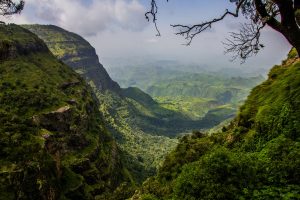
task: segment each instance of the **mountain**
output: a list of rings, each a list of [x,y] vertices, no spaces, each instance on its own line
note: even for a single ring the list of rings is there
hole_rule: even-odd
[[[182,134],[190,132],[200,129],[209,129],[230,118],[234,117],[238,107],[237,103],[247,95],[251,87],[261,80],[261,77],[249,78],[231,78],[207,74],[185,73],[181,71],[171,70],[163,68],[142,69],[136,73],[133,69],[132,76],[138,82],[144,83],[148,85],[150,80],[155,80],[152,85],[162,85],[162,92],[170,96],[155,96],[148,90],[155,98],[155,99],[137,87],[120,88],[117,83],[115,87],[104,90],[95,83],[103,81],[103,85],[110,85],[105,82],[113,82],[101,64],[99,63],[97,55],[92,51],[87,53],[86,49],[95,49],[85,40],[79,36],[52,25],[25,25],[24,27],[33,32],[43,39],[53,53],[63,62],[67,64],[84,77],[90,84],[100,103],[99,109],[102,115],[106,125],[122,150],[126,154],[123,158],[126,168],[130,171],[136,181],[141,182],[151,175],[155,174],[157,168],[161,163],[165,155],[175,148],[177,141],[176,137]],[[91,60],[95,61],[94,67],[85,66],[78,69],[78,60]],[[178,93],[184,86],[194,94],[195,98],[188,96],[181,97]],[[86,75],[90,74],[94,74],[97,68],[101,68],[101,71],[105,71],[106,78],[102,79],[100,75],[94,77]],[[170,81],[179,89],[174,90],[164,86],[164,82]],[[126,77],[131,72],[121,71],[120,76]],[[196,84],[192,87],[198,89],[189,89],[191,82]],[[203,87],[199,85],[204,83],[208,86]],[[203,96],[196,95],[197,92],[203,94]],[[139,87],[144,88],[142,84],[138,84]],[[175,95],[169,95],[173,90]],[[82,73],[84,67],[86,73]],[[237,83],[241,83],[240,89]],[[214,81],[213,83],[209,85],[210,81]],[[187,84],[182,85],[183,81]]]
[[[124,161],[126,166],[133,175],[135,180],[141,182],[150,175],[153,175],[166,154],[172,150],[177,144],[176,136],[199,129],[208,129],[213,127],[230,118],[234,117],[237,109],[237,105],[231,105],[226,102],[232,99],[237,99],[236,96],[241,96],[245,97],[249,92],[249,88],[262,79],[245,79],[241,78],[241,82],[245,82],[247,89],[238,89],[233,85],[240,80],[228,79],[218,77],[218,93],[214,87],[204,89],[207,91],[211,88],[215,98],[201,98],[197,96],[193,101],[188,97],[181,98],[187,101],[173,101],[182,97],[167,96],[163,96],[153,98],[135,86],[126,88],[120,88],[118,84],[113,81],[99,62],[92,46],[80,36],[52,25],[24,25],[24,27],[36,34],[44,40],[51,52],[79,73],[89,82],[100,103],[100,111],[109,130],[117,141],[119,146],[125,153]],[[157,70],[153,67],[154,73],[148,73],[149,70],[142,69],[137,73],[133,70],[132,77],[148,85],[150,79],[164,81],[175,79],[184,75],[182,80],[190,83],[192,78],[198,78],[196,82],[207,75],[199,75],[199,77],[192,73],[184,73],[180,71],[164,69]],[[120,76],[126,78],[130,71],[120,71]],[[102,85],[112,85],[108,83],[115,83],[115,87],[107,87],[104,91]],[[204,81],[215,80],[216,76],[211,75]],[[169,88],[161,88],[165,94],[169,94],[168,92]],[[227,87],[221,86],[224,83],[233,83]],[[93,62],[86,63],[81,60],[92,60]],[[101,73],[105,74],[104,78],[99,74]],[[97,76],[92,76],[89,74],[97,74]],[[143,85],[137,85],[143,89]],[[175,83],[182,88],[182,85]],[[169,62],[164,62],[167,66]],[[95,84],[100,81],[100,85]]]
[[[211,126],[207,124],[211,124],[215,125],[227,119],[235,116],[238,108],[246,98],[252,88],[263,81],[265,79],[261,75],[257,76],[233,76],[225,75],[222,73],[214,73],[202,70],[197,72],[183,71],[183,69],[177,70],[172,66],[169,65],[165,66],[152,66],[122,67],[110,69],[112,76],[120,83],[122,87],[136,87],[140,88],[151,96],[161,107],[181,113],[191,119],[201,121],[208,126],[201,127],[203,129]],[[215,113],[214,118],[209,114]],[[210,123],[214,121],[217,123]]]
[[[44,42],[27,30],[17,25],[0,25],[0,89],[0,144],[1,148],[0,155],[0,199],[96,199],[108,199],[106,195],[111,195],[115,189],[125,182],[130,183],[131,177],[122,163],[122,153],[106,128],[99,109],[97,100],[91,89],[81,77],[66,65],[56,59],[49,50]]]
[[[23,25],[23,27],[33,32],[41,38],[46,44],[51,51],[57,58],[73,68],[76,72],[82,75],[90,84],[94,84],[97,89],[102,90],[109,90],[119,93],[120,89],[119,85],[110,78],[107,72],[104,68],[102,64],[99,63],[99,60],[94,48],[85,40],[80,36],[71,32],[65,30],[59,27],[51,25],[43,26],[35,25]]]
[[[191,135],[187,135],[181,138],[179,143],[175,150],[167,156],[157,175],[148,179],[136,193],[132,199],[162,200],[173,199],[183,200],[206,199],[299,199],[300,183],[300,109],[300,61],[296,51],[292,50],[287,59],[280,65],[274,66],[271,70],[266,81],[254,88],[241,108],[238,115],[229,125],[225,126],[218,132],[207,135],[200,132],[195,132]]]
[[[179,133],[183,128],[176,129],[176,127],[169,125],[172,123],[164,119],[168,117],[172,119],[187,120],[180,113],[176,113],[161,107],[148,95],[137,88],[120,89],[119,85],[112,80],[99,62],[98,57],[94,52],[94,49],[88,42],[78,35],[67,31],[52,25],[22,25],[27,29],[36,34],[45,42],[50,50],[60,60],[71,67],[87,80],[94,92],[100,104],[99,109],[106,124],[109,130],[117,141],[121,149],[125,152],[123,158],[127,168],[132,172],[135,180],[140,182],[150,175],[154,174],[157,167],[166,153],[175,147],[177,140],[168,137],[168,133]],[[114,87],[107,87],[104,91],[102,85],[112,85],[109,83],[114,83]],[[78,64],[81,60],[93,60],[89,63]],[[90,51],[85,50],[90,48]],[[93,74],[96,76],[89,76]]]
[[[98,60],[98,56],[95,54],[94,49],[88,42],[81,37],[53,25],[25,25],[23,26],[36,34],[45,41],[51,51],[62,61],[70,66],[84,77],[94,89],[95,93],[107,94],[108,98],[98,96],[101,103],[110,107],[110,103],[114,102],[122,107],[114,106],[108,110],[111,116],[118,122],[119,126],[125,123],[131,128],[138,129],[147,134],[162,136],[175,136],[184,132],[188,132],[194,129],[205,129],[210,128],[233,116],[236,111],[237,105],[225,105],[229,102],[238,101],[244,98],[248,93],[251,87],[261,81],[262,77],[248,78],[227,78],[205,74],[184,73],[183,71],[170,70],[164,68],[142,69],[138,71],[127,72],[121,70],[120,76],[126,77],[131,73],[132,78],[138,83],[137,85],[155,97],[155,100],[137,87],[132,87],[120,89],[119,85],[112,80]],[[194,101],[197,103],[192,103],[186,108],[190,111],[192,107],[197,107],[197,112],[192,113],[183,111],[169,104],[178,104],[180,108],[184,106],[178,102],[170,102],[170,99],[180,96],[193,97],[204,97]],[[108,83],[115,83],[116,87],[108,88],[105,93],[102,87],[97,86],[96,82],[102,82],[102,85],[111,85]],[[130,113],[126,117],[126,121],[120,121],[119,111]],[[83,60],[93,60],[93,62],[87,63],[81,62]],[[214,113],[215,119],[210,122],[212,112]],[[140,82],[150,86],[146,89]],[[97,76],[89,76],[89,74],[96,74],[99,72]],[[104,72],[105,78],[99,73]],[[185,93],[179,93],[183,91],[188,91]],[[86,66],[91,63],[93,66]],[[113,91],[115,94],[108,94]],[[164,62],[167,66],[169,62]],[[123,103],[116,102],[121,100]],[[209,82],[215,82],[210,85]],[[90,48],[90,51],[85,50]],[[241,86],[236,85],[240,83]],[[119,132],[125,129],[117,131]]]
[[[217,95],[208,98],[192,96],[194,105],[205,103],[210,109],[204,112],[204,117],[197,118],[196,114],[189,110],[185,113],[176,111],[184,104],[186,109],[192,107],[183,103],[189,96],[159,96],[155,98],[168,98],[169,103],[163,107],[161,102],[157,102],[135,86],[123,90],[104,73],[105,78],[101,79],[77,68],[78,60],[81,60],[81,50],[71,55],[69,47],[65,42],[59,48],[63,59],[68,53],[69,59],[59,61],[50,51],[55,51],[55,44],[48,41],[47,45],[39,38],[26,29],[13,25],[0,25],[0,125],[0,199],[112,199],[116,200],[126,199],[135,191],[135,184],[143,181],[155,172],[155,167],[160,166],[157,175],[147,179],[135,193],[132,199],[177,199],[181,200],[208,199],[299,199],[300,183],[300,146],[299,142],[300,118],[300,62],[295,50],[291,51],[286,61],[272,69],[267,80],[253,89],[234,120],[221,128],[217,127],[218,132],[207,134],[196,131],[177,140],[165,136],[176,136],[183,131],[199,127],[210,127],[231,117],[231,110],[235,102],[228,92],[221,96]],[[245,79],[230,81],[229,87],[237,85]],[[177,104],[172,103],[172,98],[178,97]],[[63,62],[77,70],[77,74]],[[41,26],[37,26],[41,35],[43,31]],[[83,43],[77,41],[74,48]],[[98,61],[95,66],[102,68]],[[175,146],[175,150],[165,156]],[[97,68],[93,73],[100,73]],[[252,83],[246,79],[245,84]],[[96,54],[88,54],[95,58]],[[176,80],[177,75],[171,79]]]
[[[122,67],[111,70],[111,74],[118,82],[123,87],[137,87],[154,97],[160,97],[164,96],[175,97],[181,96],[192,97],[213,98],[223,100],[222,97],[230,93],[231,97],[239,100],[246,97],[252,87],[263,81],[264,79],[261,75],[244,77],[231,75],[231,76],[220,73],[205,72],[201,71],[197,72],[186,72],[177,70],[170,67],[149,67]]]

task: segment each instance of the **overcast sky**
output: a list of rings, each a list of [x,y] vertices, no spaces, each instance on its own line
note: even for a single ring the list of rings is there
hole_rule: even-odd
[[[185,63],[195,63],[210,67],[216,66],[233,67],[240,67],[239,62],[230,62],[230,55],[223,55],[224,47],[222,44],[229,32],[237,29],[241,21],[231,17],[215,26],[210,30],[198,36],[193,42],[191,46],[187,46],[181,45],[186,42],[182,37],[174,35],[175,30],[170,27],[170,24],[180,23],[185,24],[198,23],[220,15],[224,12],[225,8],[232,8],[233,5],[227,0],[170,0],[168,4],[165,0],[158,0],[159,8],[158,25],[162,35],[161,37],[155,37],[156,33],[153,24],[149,23],[145,20],[144,14],[150,5],[150,0],[25,0],[26,3],[24,11],[20,15],[14,16],[3,21],[26,24],[32,23],[51,24],[60,26],[68,30],[79,34],[86,38],[96,49],[99,56],[100,60],[107,68],[114,64],[116,60],[126,63],[136,64],[136,60],[175,60]],[[251,67],[267,68],[279,63],[286,55],[290,48],[290,46],[282,36],[269,28],[263,32],[262,41],[267,47],[257,56],[248,60],[242,67],[246,68]]]

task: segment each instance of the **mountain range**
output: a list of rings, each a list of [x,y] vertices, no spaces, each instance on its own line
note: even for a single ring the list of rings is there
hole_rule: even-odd
[[[176,136],[183,133],[189,132],[195,129],[208,129],[235,115],[238,106],[224,105],[207,96],[201,100],[204,102],[199,104],[199,99],[196,100],[198,110],[195,117],[190,114],[177,109],[170,109],[166,102],[156,98],[154,99],[149,95],[138,88],[143,88],[143,85],[133,85],[133,87],[121,88],[118,83],[112,80],[99,60],[94,48],[88,42],[78,35],[52,25],[22,25],[27,29],[38,35],[46,44],[51,52],[60,60],[71,67],[86,80],[93,89],[100,104],[100,110],[109,130],[117,141],[121,148],[126,154],[124,161],[136,180],[141,181],[150,175],[154,174],[167,152],[174,148],[177,142]],[[161,74],[161,79],[167,76],[177,79],[183,76],[176,71],[165,70],[155,72]],[[133,76],[151,84],[151,77],[158,77],[144,69],[145,75],[136,73]],[[243,91],[244,96],[239,99],[244,98],[252,86],[261,81],[261,78],[252,78],[247,86],[247,91]],[[234,82],[231,78],[226,79],[224,78],[218,83]],[[120,70],[120,75],[126,77],[127,72]],[[247,82],[247,79],[240,78],[242,81]],[[226,90],[219,89],[226,94]],[[193,102],[190,107],[195,105]],[[189,72],[188,75],[194,75]],[[204,74],[198,76],[204,77]],[[189,80],[184,77],[187,82]],[[180,94],[173,94],[180,96]]]
[[[299,199],[299,131],[299,58],[293,49],[284,62],[271,70],[267,80],[260,84],[265,79],[261,76],[231,76],[206,72],[195,72],[171,69],[167,67],[155,67],[151,68],[135,67],[131,71],[120,68],[113,75],[117,81],[113,81],[99,60],[94,48],[81,36],[52,25],[1,25],[0,26],[0,124],[1,165],[0,172],[0,199],[121,199],[181,199],[275,199],[279,196],[288,199]]]

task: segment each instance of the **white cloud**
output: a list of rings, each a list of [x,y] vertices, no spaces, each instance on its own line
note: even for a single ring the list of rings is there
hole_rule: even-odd
[[[11,21],[15,23],[39,23],[54,24],[83,35],[95,35],[100,32],[105,31],[116,31],[120,30],[138,31],[142,31],[148,24],[144,18],[145,9],[141,3],[137,0],[93,0],[87,4],[80,0],[27,0],[24,11],[21,15],[14,16],[9,20],[4,21]]]
[[[177,31],[170,27],[169,24],[179,23],[188,24],[195,22],[196,23],[216,15],[216,5],[221,13],[224,9],[223,4],[219,4],[219,0],[211,0],[212,4],[204,3],[205,1],[192,0],[188,3],[182,0],[173,0],[169,3],[161,2],[159,9],[158,24],[162,37],[155,37],[156,31],[153,24],[146,21],[144,15],[145,9],[149,9],[150,0],[26,0],[26,6],[21,15],[16,15],[5,21],[24,24],[25,23],[54,24],[83,36],[95,47],[102,63],[107,67],[114,64],[111,60],[136,60],[138,57],[152,60],[157,59],[179,60],[183,62],[194,62],[202,65],[227,67],[238,66],[240,62],[230,63],[230,55],[223,55],[224,47],[222,43],[230,31],[237,31],[239,23],[244,21],[240,19],[228,18],[222,22],[215,25],[213,30],[201,34],[195,38],[191,46],[186,47],[181,45],[187,43],[182,37],[173,34]],[[242,67],[270,67],[283,59],[290,48],[289,44],[280,34],[275,31],[267,28],[262,34],[262,42],[266,45],[265,49],[256,56],[248,60]],[[185,3],[187,4],[185,8],[177,6]],[[204,6],[195,7],[195,4],[199,5],[203,4]],[[146,3],[145,8],[141,2]],[[168,9],[172,11],[168,13]]]

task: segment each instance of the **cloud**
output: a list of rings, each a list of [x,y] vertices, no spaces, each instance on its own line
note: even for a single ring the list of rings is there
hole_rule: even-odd
[[[61,16],[63,12],[63,9],[62,9],[56,5],[51,3],[50,1],[45,0],[41,0],[36,4],[39,6],[36,6],[36,16],[46,21],[52,22],[56,22],[59,21]]]
[[[20,22],[24,21],[32,23],[38,23],[55,24],[72,31],[88,36],[95,35],[103,31],[117,31],[121,30],[138,31],[142,31],[148,24],[144,18],[145,8],[138,0],[90,0],[88,1],[78,0],[27,0],[23,13],[19,16],[12,17],[12,22]]]
[[[148,38],[150,39],[146,39],[146,43],[154,44],[159,42],[157,38]]]

